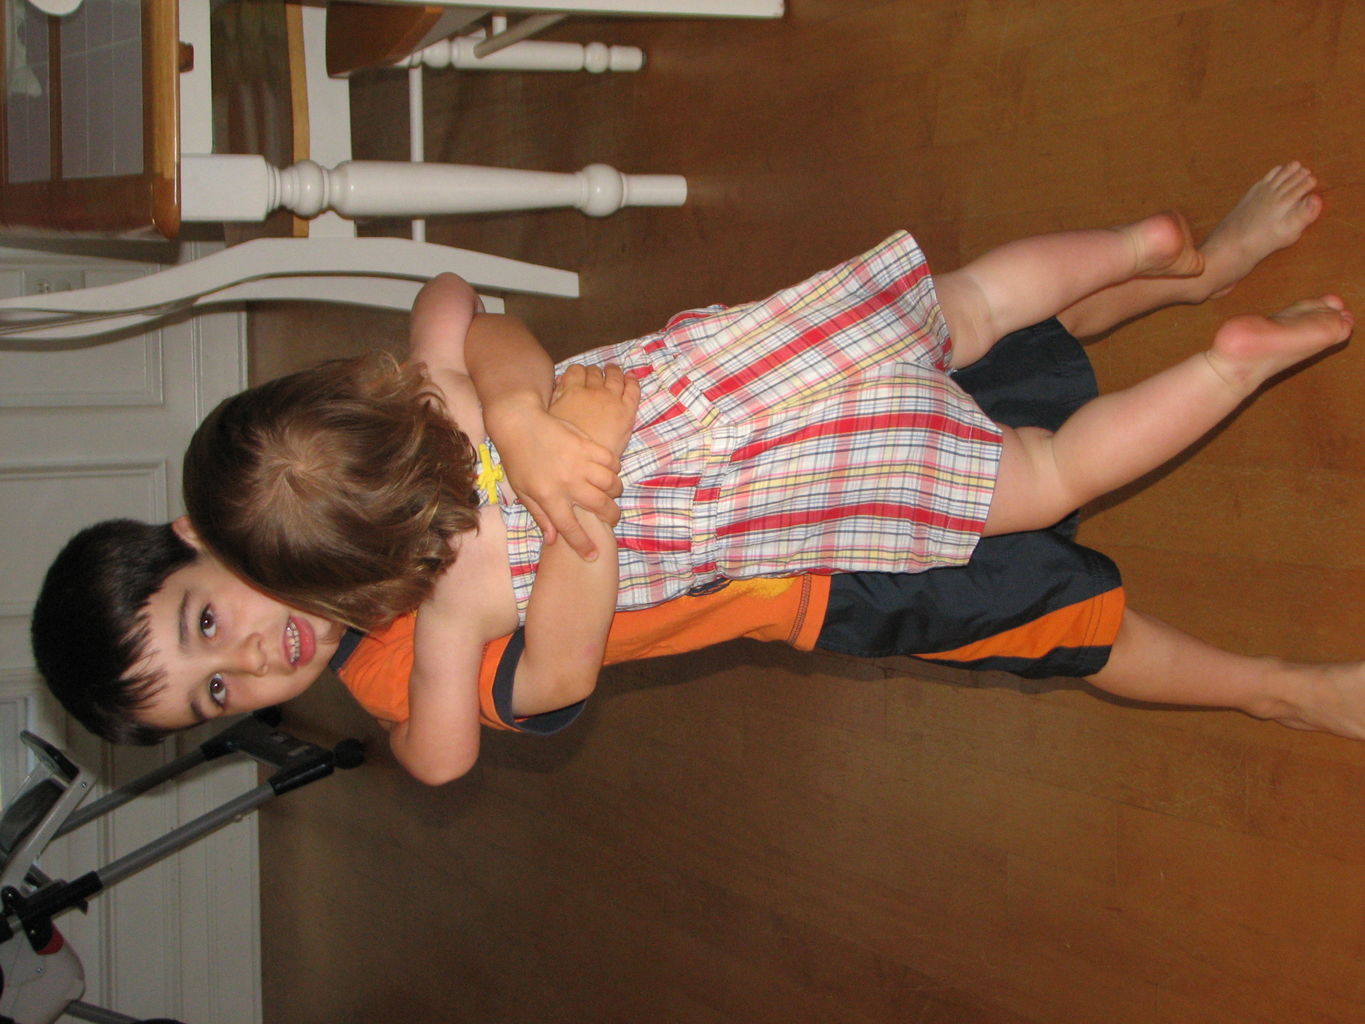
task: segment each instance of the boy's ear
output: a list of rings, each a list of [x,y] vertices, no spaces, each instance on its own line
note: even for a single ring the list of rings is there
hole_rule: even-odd
[[[173,530],[181,540],[198,551],[202,551],[204,546],[188,516],[181,516],[173,521],[172,526]]]

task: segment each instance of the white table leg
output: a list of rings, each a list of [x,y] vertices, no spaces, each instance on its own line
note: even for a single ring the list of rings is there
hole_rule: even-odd
[[[576,208],[591,216],[606,216],[625,206],[680,206],[686,201],[686,179],[675,175],[625,175],[603,164],[593,164],[574,174],[450,164],[420,164],[378,161],[348,161],[331,170],[306,160],[279,171],[259,155],[187,155],[182,158],[182,220],[189,222],[259,222],[280,206],[307,218],[329,209],[348,217],[412,217],[556,208]]]
[[[567,12],[582,14],[738,18],[781,18],[784,12],[784,0],[501,0],[495,6],[500,11],[527,12]],[[486,8],[490,6],[486,0],[422,0],[427,3],[444,6]],[[408,2],[408,0],[384,0],[384,2]]]
[[[600,42],[585,44],[564,42],[520,41],[481,57],[476,51],[487,38],[485,32],[436,42],[409,56],[398,66],[413,66],[419,63],[435,69],[454,68],[465,70],[569,72],[587,71],[593,73],[638,71],[645,65],[644,51],[637,47],[608,45]]]

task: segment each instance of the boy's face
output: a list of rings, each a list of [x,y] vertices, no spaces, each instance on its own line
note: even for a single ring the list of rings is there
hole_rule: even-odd
[[[147,603],[147,656],[140,668],[150,669],[160,677],[161,687],[138,713],[139,721],[159,729],[180,729],[219,717],[268,707],[298,695],[316,680],[339,644],[341,630],[328,620],[293,610],[243,581],[205,550],[194,535],[177,522],[177,530],[200,554],[195,561],[172,573]]]

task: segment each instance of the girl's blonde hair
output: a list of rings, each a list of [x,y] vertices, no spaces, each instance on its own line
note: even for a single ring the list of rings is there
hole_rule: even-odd
[[[222,402],[197,429],[183,460],[186,509],[202,540],[232,569],[292,606],[365,631],[419,606],[454,559],[451,539],[478,526],[473,483],[477,459],[468,438],[455,427],[420,366],[404,365],[382,351],[352,359],[332,360],[248,390]]]

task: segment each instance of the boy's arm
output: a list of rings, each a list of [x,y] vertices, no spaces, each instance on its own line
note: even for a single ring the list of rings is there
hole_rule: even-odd
[[[396,759],[417,779],[431,785],[444,784],[467,773],[477,760],[480,737],[478,684],[484,646],[491,640],[507,634],[515,623],[502,620],[478,587],[465,585],[474,561],[489,554],[467,545],[460,561],[439,580],[435,593],[418,611],[413,642],[413,661],[408,690],[408,718],[390,729],[390,740]],[[582,526],[607,557],[588,562],[560,543],[544,550],[527,611],[523,649],[512,687],[512,713],[519,717],[542,714],[575,704],[589,696],[596,685],[615,608],[617,573],[614,539],[609,528],[584,510],[575,510]]]
[[[426,364],[432,372],[443,370],[464,374],[468,373],[465,350],[470,323],[483,311],[477,294],[465,280],[453,274],[445,273],[433,278],[424,285],[415,299],[409,321],[409,360]]]
[[[615,453],[624,452],[633,431],[641,393],[638,378],[627,376],[617,364],[601,367],[576,364],[566,367],[555,388],[549,410],[552,415],[569,423],[594,441]]]
[[[417,778],[434,786],[464,775],[476,762],[479,744],[478,678],[483,649],[489,640],[507,634],[516,623],[501,621],[493,603],[482,599],[479,586],[468,586],[469,579],[486,577],[481,559],[505,559],[505,553],[466,543],[454,568],[441,577],[431,598],[419,610],[415,629],[408,718],[389,731],[395,757]],[[589,563],[564,544],[546,545],[528,609],[523,659],[516,672],[512,698],[514,714],[525,715],[554,710],[581,701],[595,686],[615,605],[617,567],[614,537],[596,516],[570,507],[574,523],[588,543],[601,547],[608,556]],[[473,293],[461,279],[446,274],[425,286],[413,307],[412,356],[426,361],[434,379],[468,371],[463,331],[482,318],[467,301]],[[549,367],[548,356],[540,364],[533,353],[503,349],[507,373],[496,369],[485,375],[497,395],[538,394],[532,380],[537,366]],[[475,351],[487,355],[486,344],[498,334],[476,330]],[[513,324],[512,347],[535,340]],[[464,410],[471,424],[480,417],[476,406]],[[446,397],[455,405],[466,383]],[[549,402],[552,388],[546,386],[543,401]]]
[[[602,555],[597,560],[585,560],[565,544],[544,545],[527,609],[523,650],[514,679],[512,699],[514,713],[522,716],[554,711],[586,699],[595,687],[615,611],[619,573],[615,538],[610,528],[586,510],[572,509],[585,533]],[[570,366],[556,387],[550,411],[609,448],[620,452],[630,435],[639,398],[638,382],[625,376],[618,366],[605,368]]]
[[[523,650],[514,679],[512,699],[514,713],[525,716],[557,710],[585,699],[595,687],[615,611],[619,572],[615,538],[609,526],[584,509],[572,509],[586,535],[602,554],[597,560],[586,560],[562,543],[543,547],[527,610]],[[549,411],[615,452],[623,449],[630,435],[639,398],[639,382],[625,376],[619,367],[570,366],[556,386]]]
[[[566,707],[587,698],[595,688],[615,610],[618,582],[618,568],[615,539],[609,527],[583,509],[574,510],[583,531],[596,545],[601,557],[586,561],[564,543],[543,547],[527,609],[524,632],[525,647],[517,666],[512,695],[513,712],[519,716],[540,714]]]
[[[472,319],[465,347],[466,364],[483,408],[485,428],[497,446],[512,487],[540,527],[547,546],[560,535],[584,557],[592,557],[595,550],[573,512],[574,505],[587,509],[612,526],[620,516],[613,499],[620,492],[618,456],[573,425],[548,412],[554,388],[554,365],[529,330],[514,317],[481,314]]]

